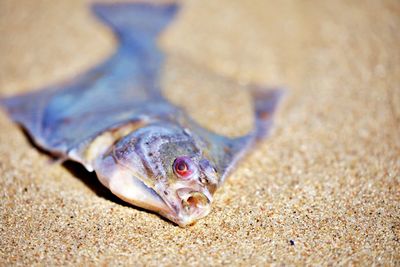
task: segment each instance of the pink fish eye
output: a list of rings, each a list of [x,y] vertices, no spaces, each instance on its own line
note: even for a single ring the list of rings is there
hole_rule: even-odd
[[[173,164],[173,169],[175,174],[179,177],[184,179],[188,179],[193,173],[194,172],[194,168],[193,163],[191,159],[185,156],[180,157],[176,158]]]

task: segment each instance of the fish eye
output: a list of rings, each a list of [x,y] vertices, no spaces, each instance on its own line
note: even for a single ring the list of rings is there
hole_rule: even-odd
[[[186,179],[190,178],[190,177],[194,172],[195,171],[193,162],[192,161],[189,157],[184,156],[176,158],[173,164],[173,170],[176,175],[181,178]]]

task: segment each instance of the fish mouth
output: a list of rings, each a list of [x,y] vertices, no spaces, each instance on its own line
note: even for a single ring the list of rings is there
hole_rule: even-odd
[[[194,190],[191,188],[181,188],[176,191],[176,195],[172,201],[167,199],[163,199],[165,203],[169,208],[169,212],[162,211],[162,215],[174,222],[181,227],[185,227],[193,224],[200,219],[208,215],[211,209],[211,196],[208,196],[202,192]]]

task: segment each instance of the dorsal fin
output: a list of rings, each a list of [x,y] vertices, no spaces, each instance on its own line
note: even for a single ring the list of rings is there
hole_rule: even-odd
[[[174,3],[164,4],[138,3],[117,3],[111,4],[101,3],[97,3],[92,6],[92,9],[98,17],[113,28],[122,42],[135,42],[137,43],[153,41],[157,36],[170,22],[178,11],[178,5]]]

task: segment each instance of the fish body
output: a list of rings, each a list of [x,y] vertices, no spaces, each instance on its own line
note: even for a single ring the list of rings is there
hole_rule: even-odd
[[[272,121],[272,116],[281,95],[280,90],[271,90],[253,89],[254,108],[256,117],[254,129],[249,134],[236,138],[230,138],[210,131],[200,126],[182,109],[166,100],[161,94],[159,77],[164,56],[157,46],[157,37],[174,17],[178,9],[176,4],[161,5],[119,3],[121,4],[96,4],[93,9],[96,15],[113,28],[120,42],[115,54],[103,63],[67,83],[57,86],[51,86],[40,91],[1,100],[1,104],[8,112],[13,120],[19,123],[26,129],[38,146],[62,158],[80,162],[89,171],[95,171],[102,184],[123,200],[134,205],[156,212],[181,226],[187,226],[206,216],[210,212],[213,194],[223,183],[232,167],[251,145],[268,134]]]

